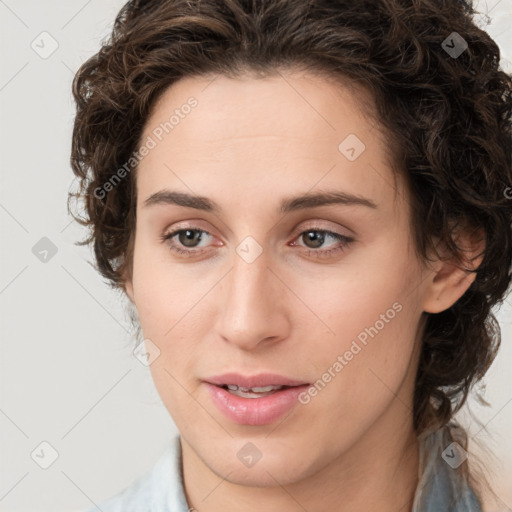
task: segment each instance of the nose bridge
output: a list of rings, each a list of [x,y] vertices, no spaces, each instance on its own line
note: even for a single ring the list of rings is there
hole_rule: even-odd
[[[224,293],[224,306],[221,313],[222,319],[220,333],[224,339],[246,349],[252,348],[265,339],[280,337],[283,333],[281,329],[283,319],[279,316],[283,314],[279,305],[283,292],[278,290],[279,281],[269,268],[269,259],[263,251],[253,259],[255,246],[246,245],[242,242],[237,249],[237,253],[234,257],[233,267],[226,278]]]

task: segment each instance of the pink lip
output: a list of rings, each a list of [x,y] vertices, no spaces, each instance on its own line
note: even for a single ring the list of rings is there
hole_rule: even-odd
[[[264,425],[272,423],[282,416],[298,403],[298,396],[309,387],[309,384],[274,374],[262,374],[250,377],[231,373],[216,377],[205,379],[205,384],[215,405],[226,417],[237,424],[248,425]],[[246,388],[271,385],[279,386],[291,386],[275,392],[270,395],[259,398],[245,398],[234,395],[221,387],[227,384],[235,384]]]

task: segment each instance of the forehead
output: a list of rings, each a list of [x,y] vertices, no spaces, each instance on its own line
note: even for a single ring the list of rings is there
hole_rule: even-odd
[[[317,184],[323,189],[344,187],[348,193],[372,195],[377,203],[385,201],[385,194],[394,195],[395,177],[391,169],[389,147],[380,127],[370,114],[373,99],[366,91],[312,75],[279,73],[265,78],[244,77],[235,79],[224,76],[191,77],[180,80],[167,89],[155,104],[143,130],[141,142],[152,138],[155,145],[139,164],[137,180],[138,196],[142,199],[167,185],[185,191],[189,188],[202,195],[225,194],[227,185],[234,196],[247,192],[268,197],[270,192],[287,187],[288,192],[309,190]]]
[[[369,115],[373,106],[373,98],[367,91],[348,82],[342,83],[309,74],[279,72],[264,78],[246,76],[231,78],[222,75],[190,77],[179,80],[167,89],[156,102],[146,123],[143,135],[148,135],[161,124],[168,123],[164,136],[172,132],[176,144],[194,140],[214,144],[224,140],[233,141],[244,138],[264,137],[285,135],[289,138],[307,139],[313,141],[336,142],[346,129],[356,132],[364,139],[367,131],[374,131],[376,122]],[[193,107],[189,107],[192,97],[195,103]]]

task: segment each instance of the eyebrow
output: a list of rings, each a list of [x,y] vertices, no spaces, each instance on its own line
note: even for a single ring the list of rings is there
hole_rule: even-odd
[[[337,191],[324,191],[326,192],[307,193],[302,195],[285,198],[280,204],[279,213],[285,213],[327,205],[338,204],[363,206],[374,209],[378,209],[376,203],[367,198],[345,192]],[[205,211],[218,214],[222,210],[219,204],[209,198],[202,196],[193,195],[183,192],[172,191],[164,189],[149,196],[143,203],[143,207],[147,207],[157,205],[176,205]]]

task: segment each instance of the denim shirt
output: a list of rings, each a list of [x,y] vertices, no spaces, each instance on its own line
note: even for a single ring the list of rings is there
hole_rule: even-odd
[[[419,468],[418,472],[419,482],[414,497],[412,512],[482,512],[481,504],[468,484],[456,469],[457,463],[448,464],[449,457],[455,458],[455,451],[449,450],[452,440],[446,426],[431,433],[425,433],[419,436]],[[84,512],[191,512],[195,510],[188,505],[185,494],[182,473],[180,436],[176,435],[154,466],[121,492],[95,506],[89,508]],[[442,452],[446,452],[443,459]]]

